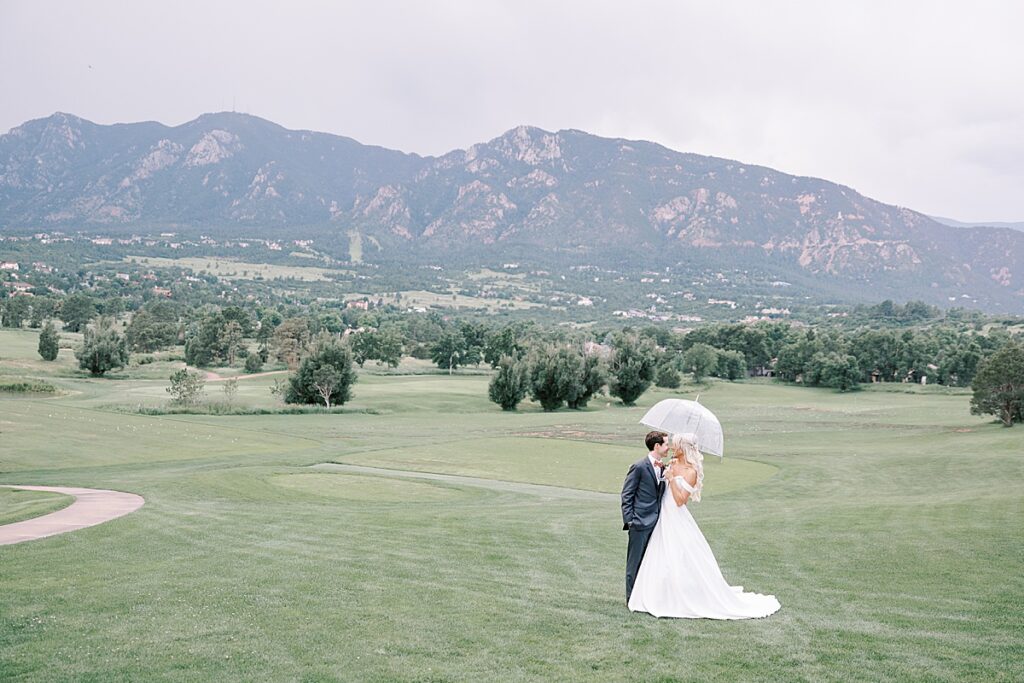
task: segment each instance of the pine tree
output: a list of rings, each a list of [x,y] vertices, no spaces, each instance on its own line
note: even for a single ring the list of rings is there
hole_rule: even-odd
[[[501,406],[502,410],[509,411],[515,410],[517,406],[525,397],[528,390],[527,369],[524,363],[511,356],[505,356],[499,361],[496,374],[490,382],[488,392],[490,400]]]
[[[109,370],[125,366],[129,359],[129,355],[125,339],[116,330],[113,318],[100,316],[93,326],[85,330],[83,346],[76,353],[80,368],[89,370],[94,376],[100,376]]]
[[[52,322],[47,322],[40,333],[38,345],[38,351],[41,357],[47,361],[55,361],[59,352],[59,335],[55,327]]]
[[[655,377],[656,359],[653,344],[648,340],[641,341],[635,335],[622,335],[615,341],[615,348],[610,365],[609,393],[619,398],[625,406],[632,406],[641,395],[649,388]]]

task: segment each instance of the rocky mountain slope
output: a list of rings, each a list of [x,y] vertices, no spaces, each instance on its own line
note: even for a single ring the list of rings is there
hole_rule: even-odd
[[[494,140],[438,157],[423,157],[361,144],[348,138],[306,131],[291,131],[248,114],[208,114],[176,128],[150,122],[101,126],[64,113],[29,122],[0,137],[0,230],[195,227],[214,234],[219,230],[257,230],[287,236],[337,239],[352,233],[367,238],[366,258],[429,254],[434,258],[491,259],[503,253],[579,259],[624,258],[640,263],[706,262],[792,273],[877,298],[918,296],[942,303],[968,295],[990,309],[1024,312],[1024,232],[994,228],[952,228],[912,210],[882,204],[837,184],[729,160],[677,152],[650,142],[600,138],[574,129],[555,133],[519,126]]]

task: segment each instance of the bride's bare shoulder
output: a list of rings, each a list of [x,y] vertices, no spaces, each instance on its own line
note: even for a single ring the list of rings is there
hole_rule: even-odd
[[[696,469],[689,465],[685,465],[679,468],[678,476],[683,476],[686,481],[692,486],[696,484],[698,477],[698,473]]]

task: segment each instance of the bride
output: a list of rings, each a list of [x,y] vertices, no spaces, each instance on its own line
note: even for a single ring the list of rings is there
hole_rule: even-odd
[[[736,619],[765,617],[780,609],[780,604],[774,596],[743,592],[742,586],[729,586],[721,573],[714,555],[686,506],[689,500],[700,501],[703,482],[703,460],[694,434],[677,434],[672,439],[674,457],[665,472],[667,486],[662,497],[660,514],[639,570],[628,605],[630,610],[646,612],[658,617]]]

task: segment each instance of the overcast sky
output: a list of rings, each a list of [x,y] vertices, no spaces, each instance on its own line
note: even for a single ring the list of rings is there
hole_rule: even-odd
[[[434,155],[490,139],[522,123],[553,130],[574,128],[605,136],[652,140],[677,150],[730,158],[843,183],[875,199],[965,221],[1024,221],[1024,1],[745,1],[517,1],[229,2],[178,0],[171,2],[0,0],[0,132],[62,110],[101,124],[153,120],[176,126],[207,112],[236,109],[292,128],[324,131],[399,150]]]

